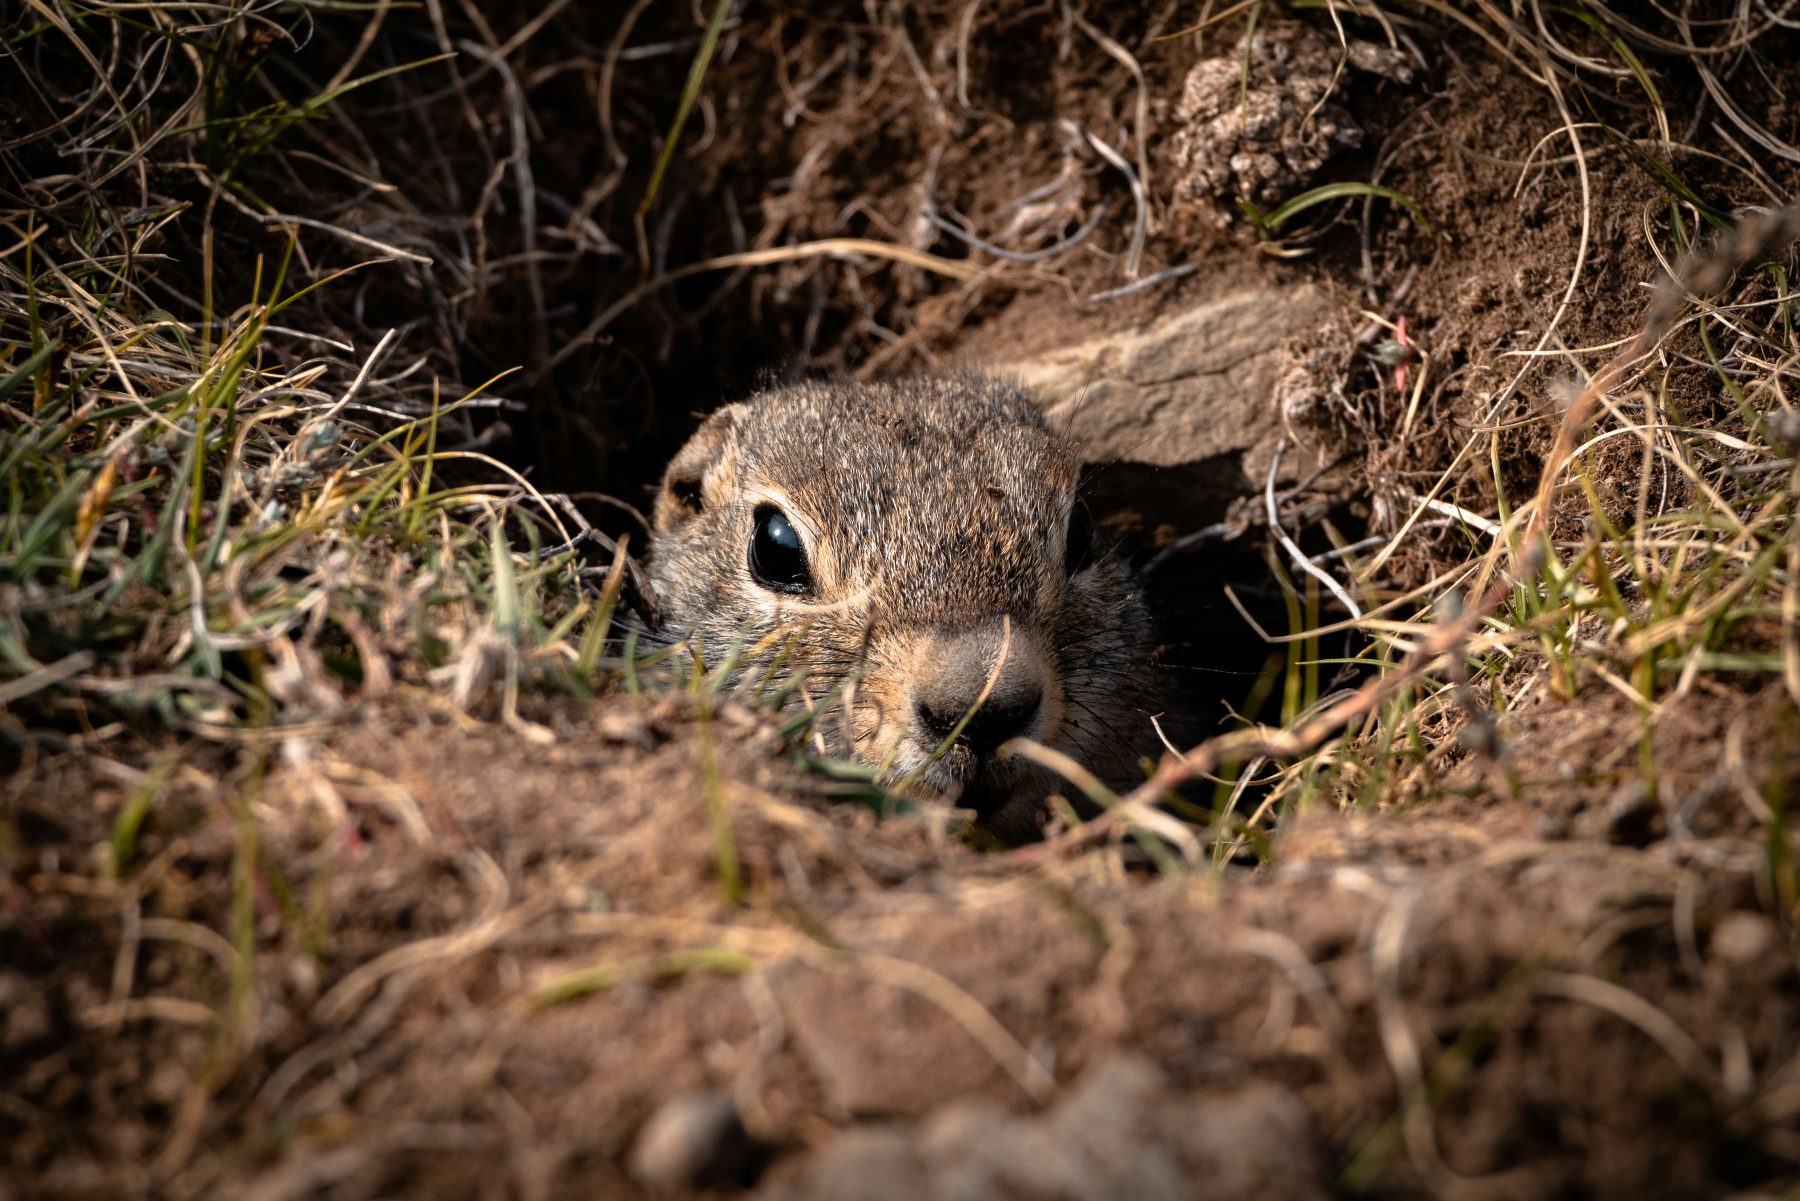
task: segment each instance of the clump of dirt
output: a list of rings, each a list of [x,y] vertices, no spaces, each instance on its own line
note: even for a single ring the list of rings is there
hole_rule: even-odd
[[[1170,154],[1176,171],[1171,212],[1194,215],[1220,229],[1241,218],[1237,198],[1268,209],[1305,190],[1332,159],[1363,144],[1366,132],[1337,97],[1346,67],[1382,74],[1402,84],[1410,83],[1414,75],[1404,52],[1357,40],[1342,50],[1321,33],[1298,23],[1282,22],[1258,28],[1224,54],[1200,60],[1187,74],[1174,113],[1176,128],[1170,139]]]
[[[769,1196],[797,1201],[878,1201],[1024,1194],[1072,1199],[1111,1196],[1173,1201],[1192,1195],[1195,1180],[1215,1195],[1307,1201],[1328,1197],[1316,1157],[1308,1152],[1315,1139],[1307,1113],[1288,1091],[1261,1082],[1203,1092],[1171,1090],[1154,1064],[1140,1056],[1123,1056],[1106,1061],[1077,1081],[1060,1104],[1038,1117],[1014,1117],[998,1106],[978,1101],[952,1103],[916,1127],[884,1127],[853,1132],[816,1158],[793,1184],[772,1186]]]

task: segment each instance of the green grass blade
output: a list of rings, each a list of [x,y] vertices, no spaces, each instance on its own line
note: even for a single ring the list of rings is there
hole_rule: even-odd
[[[681,97],[669,132],[654,168],[643,199],[637,209],[640,215],[649,211],[677,147],[687,119],[696,100],[733,0],[718,0],[703,36]]]
[[[32,354],[15,370],[0,381],[0,403],[6,402],[20,385],[32,378],[50,359],[60,346],[60,342],[50,341]]]
[[[1357,181],[1344,181],[1326,184],[1293,197],[1262,216],[1261,226],[1272,234],[1298,214],[1316,206],[1333,200],[1363,196],[1373,196],[1386,199],[1402,206],[1427,230],[1433,229],[1432,224],[1417,204],[1404,194],[1382,185]]]

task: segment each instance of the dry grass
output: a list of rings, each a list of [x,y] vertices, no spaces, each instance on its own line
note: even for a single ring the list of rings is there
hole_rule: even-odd
[[[1320,700],[1305,657],[1290,661],[1290,690],[1306,699],[1308,711],[1283,728],[1254,727],[1220,736],[1171,759],[1104,818],[1024,855],[1031,859],[1137,828],[1165,826],[1156,807],[1185,782],[1254,760],[1289,762],[1257,816],[1327,796],[1375,806],[1406,787],[1405,775],[1441,772],[1446,749],[1498,755],[1493,726],[1538,674],[1508,670],[1525,648],[1541,648],[1553,694],[1567,700],[1591,677],[1627,696],[1644,714],[1646,740],[1658,711],[1683,702],[1709,673],[1767,673],[1780,676],[1791,702],[1800,704],[1800,659],[1790,618],[1800,610],[1789,568],[1796,503],[1795,413],[1782,388],[1800,355],[1783,263],[1800,232],[1799,206],[1749,216],[1716,246],[1688,253],[1639,331],[1578,389],[1570,386],[1535,496],[1490,518],[1461,517],[1491,545],[1487,553],[1416,590],[1385,599],[1368,615],[1336,580],[1284,539],[1293,563],[1336,594],[1352,612],[1348,621],[1270,639],[1316,646],[1322,635],[1349,628],[1366,634],[1371,678],[1352,693]],[[1736,409],[1720,421],[1689,425],[1670,417],[1665,389],[1669,365],[1684,337],[1698,342]],[[1635,510],[1627,523],[1609,517],[1597,480],[1595,448],[1622,436],[1640,443]],[[1364,560],[1345,555],[1352,587],[1373,579],[1435,500],[1429,493]],[[1723,307],[1704,293],[1728,285],[1746,265],[1765,264],[1774,293]],[[1727,328],[1735,341],[1721,356],[1707,331]],[[1471,674],[1492,683],[1492,696],[1481,701],[1469,690]],[[1458,459],[1478,457],[1485,430],[1471,439]],[[1649,793],[1656,794],[1655,763],[1640,764]],[[1581,536],[1558,540],[1557,526],[1577,528]],[[1585,522],[1560,516],[1572,508],[1592,515]],[[1323,759],[1314,754],[1330,739],[1337,743]]]
[[[1800,705],[1800,659],[1791,618],[1799,609],[1790,572],[1797,420],[1789,393],[1800,354],[1800,298],[1790,281],[1800,215],[1768,165],[1800,154],[1726,101],[1721,106],[1758,152],[1732,141],[1730,162],[1760,201],[1732,215],[1702,198],[1669,163],[1718,155],[1672,139],[1662,97],[1631,45],[1672,48],[1597,6],[1574,15],[1602,37],[1603,56],[1577,54],[1551,34],[1538,6],[1515,18],[1485,7],[1477,17],[1426,3],[1419,8],[1465,24],[1544,90],[1562,119],[1538,144],[1567,141],[1579,191],[1580,237],[1557,307],[1510,357],[1519,364],[1429,488],[1374,496],[1374,536],[1307,558],[1281,528],[1270,469],[1268,526],[1286,561],[1273,567],[1288,595],[1293,632],[1262,636],[1290,648],[1281,727],[1248,726],[1173,757],[1104,819],[1021,856],[1029,860],[1130,832],[1153,838],[1167,794],[1189,781],[1250,765],[1214,815],[1213,863],[1245,850],[1244,819],[1257,826],[1319,799],[1370,806],[1428,791],[1450,763],[1472,752],[1505,767],[1495,728],[1513,702],[1542,683],[1564,700],[1588,684],[1615,689],[1641,710],[1646,750],[1657,718],[1714,677],[1774,676]],[[1660,228],[1646,210],[1642,235],[1668,280],[1655,296],[1608,299],[1645,310],[1636,333],[1620,342],[1571,349],[1561,337],[1593,256],[1590,158],[1614,151],[1668,189]],[[1435,408],[1446,385],[1431,360],[1383,315],[1365,312],[1370,331],[1388,331],[1359,394],[1344,399],[1349,423],[1370,447],[1408,438],[1422,406]],[[1631,80],[1641,88],[1656,137],[1634,141],[1570,108],[1597,79]],[[1348,630],[1365,636],[1353,665],[1374,672],[1356,691],[1321,697],[1318,687],[1321,645]],[[1535,490],[1509,497],[1501,468],[1506,436],[1526,428],[1551,435]],[[1343,15],[1379,22],[1408,47],[1417,17],[1402,6],[1330,5],[1340,41]],[[1708,30],[1751,56],[1776,23],[1741,14]],[[1413,589],[1392,589],[1390,564],[1412,558],[1434,564],[1438,572]],[[1420,535],[1445,531],[1477,553],[1461,563],[1420,547]],[[1696,376],[1707,377],[1728,403],[1682,412]],[[1368,191],[1372,185],[1346,182],[1295,197],[1295,208]],[[1444,500],[1475,480],[1497,505],[1486,513]],[[1237,814],[1246,779],[1266,770],[1255,813]],[[1720,83],[1704,54],[1685,62],[1716,100]],[[1683,45],[1695,46],[1696,25],[1675,17]],[[1519,162],[1520,184],[1552,161]],[[1654,796],[1657,767],[1648,757],[1639,766]],[[1363,206],[1364,270],[1370,265],[1368,206]],[[1616,467],[1625,444],[1637,450],[1628,473]],[[1525,400],[1535,385],[1551,394],[1548,406]],[[1391,294],[1397,307],[1412,283],[1410,273]]]
[[[611,615],[628,577],[577,558],[583,543],[610,546],[564,496],[546,496],[484,447],[513,403],[490,395],[512,371],[465,389],[445,380],[397,328],[372,327],[358,320],[372,277],[433,263],[471,279],[482,271],[368,236],[365,221],[290,217],[261,193],[275,182],[304,186],[295,168],[316,169],[298,127],[343,124],[333,105],[348,92],[408,73],[410,65],[353,75],[354,60],[303,101],[271,100],[261,57],[295,36],[267,14],[216,19],[210,6],[162,5],[141,21],[46,8],[11,32],[10,52],[29,80],[49,81],[63,60],[110,61],[103,88],[63,116],[12,139],[10,173],[27,181],[2,221],[12,237],[0,258],[7,486],[5,648],[15,732],[110,729],[113,716],[147,711],[190,733],[214,739],[291,730],[400,689],[444,690],[459,706],[516,721],[521,684],[585,691],[598,682]],[[103,163],[122,144],[125,163],[31,178],[32,165],[48,154]],[[320,244],[377,256],[334,268]],[[380,163],[335,167],[377,181]],[[223,264],[217,247],[228,242],[251,256]]]

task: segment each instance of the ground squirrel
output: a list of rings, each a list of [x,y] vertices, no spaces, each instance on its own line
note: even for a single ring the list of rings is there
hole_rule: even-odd
[[[1018,756],[997,754],[1006,741],[1022,736],[1061,751],[1115,785],[1129,783],[1157,744],[1148,713],[1155,674],[1152,626],[1137,578],[1127,564],[1099,543],[1077,491],[1078,457],[1016,386],[976,376],[947,376],[858,385],[810,383],[772,391],[716,411],[671,462],[656,500],[650,571],[673,635],[696,639],[709,662],[741,647],[740,673],[771,662],[788,646],[786,670],[805,668],[804,692],[816,699],[840,690],[850,719],[819,723],[833,750],[953,796],[1002,838],[1028,837],[1052,787],[1070,795],[1074,788]]]

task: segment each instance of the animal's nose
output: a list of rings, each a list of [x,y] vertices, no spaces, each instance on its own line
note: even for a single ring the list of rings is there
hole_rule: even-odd
[[[1009,739],[1030,731],[1039,716],[1045,692],[1044,670],[1038,655],[1018,635],[1009,639],[998,621],[936,640],[937,663],[914,688],[915,706],[919,725],[930,740],[941,743],[968,717],[957,739],[979,755],[988,755]]]

